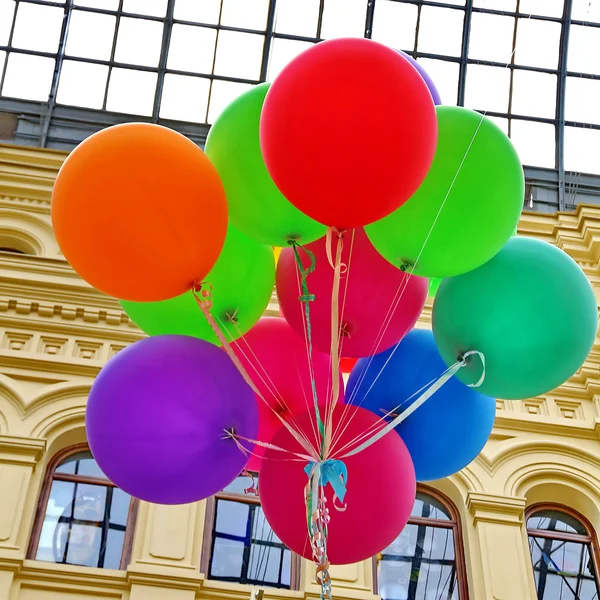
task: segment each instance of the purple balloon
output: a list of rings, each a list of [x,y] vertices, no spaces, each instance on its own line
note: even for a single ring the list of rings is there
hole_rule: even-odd
[[[438,91],[432,79],[421,65],[411,56],[400,50],[396,50],[407,59],[415,67],[422,77],[426,84],[428,88],[433,99],[434,105],[441,105],[442,101]]]
[[[177,335],[165,335],[143,339],[126,348],[106,364],[94,382],[88,400],[86,414],[86,430],[91,451],[100,468],[113,483],[134,497],[158,504],[182,504],[204,499],[220,491],[238,476],[248,460],[231,438],[224,439],[224,430],[233,430],[244,437],[256,439],[258,425],[258,413],[254,393],[223,350],[201,339]]]

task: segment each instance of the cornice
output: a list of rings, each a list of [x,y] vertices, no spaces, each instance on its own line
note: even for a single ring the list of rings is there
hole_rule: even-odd
[[[467,508],[473,517],[475,523],[482,522],[495,523],[507,525],[520,525],[523,523],[526,500],[525,498],[509,497],[493,494],[474,492],[469,492],[467,498]]]
[[[35,466],[42,457],[46,447],[46,441],[42,439],[29,438],[14,436],[0,435],[0,458],[2,463],[21,464]]]

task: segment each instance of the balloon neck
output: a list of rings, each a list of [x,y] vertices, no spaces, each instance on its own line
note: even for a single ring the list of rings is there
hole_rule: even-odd
[[[347,322],[346,322],[342,324],[341,329],[341,333],[344,337],[351,338],[351,325]]]
[[[413,264],[407,261],[400,259],[399,260],[399,269],[403,272],[410,274],[412,274],[414,268]]]
[[[225,321],[235,325],[239,324],[238,323],[238,318],[237,316],[238,310],[237,308],[233,311],[226,311],[224,314],[224,319]]]
[[[474,383],[468,384],[468,387],[480,387],[483,383],[485,379],[486,373],[486,366],[485,355],[479,351],[473,350],[469,350],[471,351],[462,352],[458,354],[457,360],[461,365],[462,368],[472,363],[472,359],[476,357],[478,358],[481,364],[481,374],[478,380]]]

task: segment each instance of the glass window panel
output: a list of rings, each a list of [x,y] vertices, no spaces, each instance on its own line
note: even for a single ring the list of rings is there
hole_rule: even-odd
[[[557,76],[545,73],[531,72],[519,70],[515,70],[513,78],[513,88],[512,113],[520,115],[533,116],[544,118],[555,118],[556,114],[556,94]]]
[[[265,546],[257,544],[253,544],[251,548],[248,572],[248,578],[252,580],[261,581],[272,583],[279,583],[279,570],[281,559],[282,549],[275,547]]]
[[[513,119],[511,125],[511,138],[523,165],[551,168],[555,168],[555,127],[549,124],[524,121]]]
[[[480,13],[474,13],[472,17],[468,56],[473,59],[488,60],[503,63],[511,63],[515,19],[511,17]]]
[[[291,576],[291,554],[290,550],[284,550],[283,559],[281,578],[281,584],[286,586],[290,586],[291,582],[290,580]]]
[[[378,563],[378,592],[383,600],[395,600],[407,598],[408,590],[410,582],[411,570],[410,562],[381,560]]]
[[[582,172],[594,174],[600,174],[600,162],[598,159],[598,150],[600,147],[600,131],[586,128],[565,127],[565,169],[571,171]]]
[[[418,38],[418,51],[453,56],[460,56],[462,45],[462,39],[464,16],[464,11],[437,7],[422,6]]]
[[[114,16],[82,11],[74,10],[71,15],[67,39],[66,50],[67,55],[104,60],[110,60],[116,20]]]
[[[459,69],[459,64],[454,62],[423,58],[419,58],[418,61],[425,69],[435,84],[443,103],[447,105],[457,105]]]
[[[264,30],[266,27],[267,16],[269,4],[269,0],[223,0],[223,4],[221,16],[221,24],[227,26],[238,27],[248,29]]]
[[[0,0],[0,45],[4,46],[8,44],[9,37],[13,19],[15,4],[14,0]]]
[[[125,537],[125,531],[122,531],[111,529],[108,533],[105,550],[104,563],[104,568],[111,569],[119,569],[121,562]]]
[[[143,72],[130,69],[114,68],[111,73],[107,101],[107,110],[148,116],[152,114],[157,77],[156,73]]]
[[[186,20],[201,23],[216,24],[219,20],[221,5],[221,0],[175,0],[174,15],[175,19]]]
[[[166,74],[163,89],[160,111],[160,116],[163,118],[201,123],[206,121],[207,110],[210,87],[210,80],[205,78],[184,76],[173,74]]]
[[[572,25],[570,29],[569,45],[569,49],[567,62],[568,70],[572,72],[579,72],[600,74],[600,64],[598,60],[600,53],[600,28]]]
[[[291,40],[276,38],[272,42],[267,77],[268,80],[273,80],[287,64],[302,52],[314,44],[296,40]]]
[[[188,25],[174,24],[172,29],[167,62],[167,67],[171,69],[208,74],[212,72],[214,59],[217,33],[216,29]]]
[[[587,535],[587,529],[577,519],[565,513],[554,510],[543,510],[536,513],[527,520],[527,529],[534,529],[563,532],[583,535]]]
[[[8,55],[4,85],[1,93],[5,96],[44,102],[48,100],[53,76],[55,63],[54,59],[36,56],[30,56],[13,52]]]
[[[220,31],[218,37],[214,72],[219,75],[249,79],[258,79],[260,75],[264,42],[264,36],[255,34],[242,33],[230,31]]]
[[[323,14],[321,37],[326,39],[330,38],[349,37],[363,37],[366,23],[366,4],[364,0],[325,0],[325,4]]]
[[[276,8],[275,23],[274,27],[277,32],[310,37],[316,37],[320,0],[277,0]]]
[[[252,87],[253,85],[226,81],[222,81],[214,80],[212,84],[208,117],[208,123],[213,123],[216,119],[226,107],[230,103],[241,94]]]
[[[119,0],[74,0],[74,5],[79,6],[97,8],[108,10],[112,10],[117,11],[119,4]]]
[[[253,480],[248,476],[240,475],[222,490],[228,493],[236,493],[245,496],[245,489],[249,488]]]
[[[79,458],[77,469],[78,475],[88,476],[105,479],[108,479],[101,470],[98,465],[94,458],[90,455]]]
[[[519,8],[519,12],[526,14],[532,14],[556,17],[562,17],[564,8],[564,0],[544,0],[540,2],[540,0],[520,0]]]
[[[214,541],[211,564],[211,576],[216,577],[233,577],[237,578],[241,577],[243,561],[244,543],[217,537]]]
[[[515,54],[515,63],[524,65],[554,69],[558,67],[558,58],[562,25],[558,23],[528,19],[518,19],[517,32],[517,40]]]
[[[262,508],[258,507],[254,512],[252,536],[253,540],[267,541],[277,543],[282,543],[280,539],[271,528],[264,515]]]
[[[115,56],[117,62],[154,67],[158,66],[161,48],[163,28],[162,23],[147,20],[123,17],[120,21]]]
[[[249,511],[249,505],[239,502],[223,500],[218,500],[216,508],[216,518],[215,531],[221,533],[233,535],[241,537],[245,537],[247,528]]]
[[[118,488],[113,488],[112,499],[110,507],[110,524],[115,525],[126,526],[129,513],[131,498],[127,493]]]
[[[62,104],[102,110],[109,67],[105,65],[93,64],[65,60],[62,67],[57,96],[57,103]],[[101,473],[96,476],[104,477]],[[86,85],[81,85],[83,80]]]
[[[595,0],[573,0],[572,11],[572,20],[600,22],[600,3]]]
[[[136,14],[162,17],[166,16],[167,0],[124,0],[123,5],[123,11]]]
[[[516,0],[474,0],[473,6],[478,7],[506,11],[516,12]]]
[[[32,4],[21,2],[18,8],[12,42],[12,47],[47,52],[57,52],[64,14],[63,8]]]
[[[565,103],[565,116],[568,121],[579,121],[583,123],[600,123],[600,80],[596,79],[584,79],[580,77],[567,77],[567,83]]]
[[[418,492],[417,493],[415,503],[410,516],[424,517],[440,520],[450,521],[450,515],[444,505],[431,496]]]
[[[508,107],[510,88],[510,72],[507,68],[470,64],[467,69],[467,77],[465,95],[465,105],[476,110],[496,112],[504,113],[508,112]]]
[[[103,520],[107,495],[107,487],[99,485],[93,485],[76,483],[76,497],[73,516],[75,519],[93,522],[98,522]]]
[[[102,528],[95,525],[71,524],[70,533],[65,525],[64,529],[68,539],[68,546],[66,556],[66,562],[69,564],[93,567],[99,566],[99,559],[102,536]]]
[[[2,72],[3,74],[5,62],[6,52],[2,51],[0,51],[0,79],[2,76]]]
[[[82,452],[73,454],[64,459],[60,464],[54,471],[58,473],[75,474],[78,465],[78,461],[82,458],[86,458],[91,457],[91,453],[87,452]]]
[[[392,0],[378,0],[375,6],[373,24],[372,39],[398,49],[403,49],[411,51],[414,48],[418,10],[416,5],[403,3]]]

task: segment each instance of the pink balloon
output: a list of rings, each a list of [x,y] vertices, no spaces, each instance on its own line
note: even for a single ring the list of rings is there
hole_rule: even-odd
[[[273,411],[289,421],[310,409],[314,416],[314,408],[306,342],[294,332],[284,318],[270,317],[263,317],[252,329],[241,338],[231,344],[233,349],[257,387],[268,402],[268,407],[260,398],[256,398],[259,416],[258,440],[269,443],[282,424]],[[318,399],[322,414],[331,394],[331,369],[329,355],[313,351],[313,366]],[[262,471],[264,449],[256,444],[246,468],[251,471]],[[315,432],[312,428],[306,435],[313,446],[318,448]],[[343,402],[343,380],[340,373],[339,380],[340,392],[338,402]]]
[[[342,277],[340,289],[339,309],[342,328],[341,348],[343,357],[360,358],[381,352],[397,343],[413,328],[424,306],[428,290],[428,279],[409,275],[395,267],[381,256],[369,240],[363,228],[348,231],[344,236],[342,256],[343,263],[347,265],[347,271]],[[310,303],[310,311],[314,344],[319,350],[329,353],[331,342],[331,297],[334,271],[328,261],[326,249],[326,237],[309,244],[306,248],[316,255],[316,269],[307,278],[309,292],[315,295],[315,300]],[[276,285],[280,306],[284,316],[296,332],[304,334],[304,305],[298,300],[301,293],[297,266],[293,250],[287,247],[281,253],[277,266]],[[303,266],[308,267],[311,261],[300,249]],[[381,338],[380,331],[384,323],[388,323]],[[397,306],[389,318],[388,312],[392,306]],[[401,292],[401,300],[395,304]]]
[[[355,456],[343,459],[348,471],[347,492],[345,497],[346,511],[336,511],[333,504],[333,492],[330,485],[326,485],[325,492],[331,519],[328,530],[328,554],[331,564],[349,564],[368,559],[388,547],[401,532],[408,520],[415,501],[416,483],[414,467],[405,444],[394,430]],[[260,499],[266,518],[277,536],[293,551],[307,558],[311,559],[311,550],[308,538],[304,489],[308,481],[304,462],[284,460],[288,457],[277,451],[267,450],[260,477]],[[363,433],[380,419],[377,415],[363,408],[339,406],[334,411],[334,432],[337,425],[349,423],[335,448],[340,449],[347,443]],[[300,453],[302,449],[285,428],[281,428],[273,439],[275,445]],[[304,431],[309,431],[311,416],[306,413],[297,420]]]

